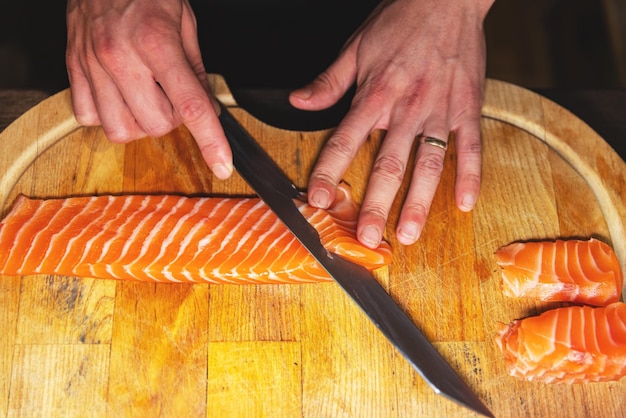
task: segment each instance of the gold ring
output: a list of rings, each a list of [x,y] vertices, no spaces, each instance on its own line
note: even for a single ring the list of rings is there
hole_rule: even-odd
[[[442,149],[446,151],[448,146],[447,142],[437,138],[432,137],[422,136],[420,140],[420,144],[424,144],[424,143],[435,146]]]

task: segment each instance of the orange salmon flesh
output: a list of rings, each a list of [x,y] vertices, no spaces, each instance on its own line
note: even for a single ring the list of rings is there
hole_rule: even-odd
[[[610,246],[599,240],[593,238],[588,240],[566,240],[531,242],[516,242],[500,248],[495,253],[496,261],[502,269],[502,291],[505,296],[518,298],[522,297],[537,298],[544,301],[572,302],[597,306],[602,306],[619,301],[623,283],[623,274],[618,260]]]
[[[51,274],[109,279],[165,282],[258,283],[311,283],[331,280],[328,274],[263,202],[257,198],[188,197],[167,195],[133,195],[129,196],[101,196],[38,200],[20,196],[7,216],[0,224],[0,274],[9,275]],[[341,186],[332,207],[327,210],[315,208],[300,200],[293,200],[298,208],[319,233],[323,244],[330,251],[372,270],[390,264],[392,248],[385,242],[375,250],[365,247],[354,237],[359,207],[352,198],[348,186]]]
[[[549,383],[581,383],[620,380],[626,373],[626,303],[616,302],[605,307],[573,306],[549,310],[537,316],[514,321],[507,325],[503,324],[496,338],[496,342],[504,356],[506,369],[510,375],[525,380]]]

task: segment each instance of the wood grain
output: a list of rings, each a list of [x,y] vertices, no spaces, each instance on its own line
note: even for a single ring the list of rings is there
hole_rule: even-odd
[[[474,414],[435,394],[335,284],[242,286],[139,283],[40,275],[0,279],[0,416],[355,416],[429,416],[468,417]],[[476,210],[462,214],[454,205],[455,149],[453,139],[430,216],[419,243],[407,247],[399,245],[392,234],[407,184],[403,184],[385,235],[394,248],[392,265],[376,272],[375,276],[498,417],[566,416],[571,417],[620,417],[626,409],[626,382],[563,386],[520,382],[507,375],[493,338],[499,323],[540,312],[559,304],[507,299],[501,294],[499,272],[492,253],[500,246],[515,240],[596,236],[612,244],[624,266],[626,165],[596,133],[568,112],[543,97],[509,84],[488,80],[483,122],[483,184]],[[247,195],[253,192],[237,174],[227,181],[217,181],[203,163],[192,137],[184,126],[161,138],[146,138],[123,146],[110,143],[99,128],[79,128],[72,114],[68,90],[41,102],[0,133],[0,211],[5,214],[18,194],[45,197],[115,193],[178,193],[188,195]],[[314,161],[331,131],[295,132],[271,128],[237,107],[221,77],[210,76],[213,90],[298,185],[304,188]],[[357,199],[362,199],[373,158],[385,135],[378,130],[372,134],[345,176]]]

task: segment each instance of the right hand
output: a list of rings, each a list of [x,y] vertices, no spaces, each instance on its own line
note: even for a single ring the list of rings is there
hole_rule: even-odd
[[[231,151],[217,116],[216,103],[212,101],[198,42],[195,17],[187,0],[69,0],[67,7],[68,40],[66,58],[74,111],[78,122],[85,126],[102,126],[110,141],[124,143],[146,136],[158,137],[164,135],[181,124],[185,125],[194,137],[208,166],[219,179],[229,178],[233,170]]]

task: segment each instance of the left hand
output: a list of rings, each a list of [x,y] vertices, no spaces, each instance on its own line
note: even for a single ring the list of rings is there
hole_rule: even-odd
[[[383,2],[348,42],[335,62],[309,85],[293,92],[290,97],[291,104],[300,109],[317,110],[329,107],[339,100],[356,81],[357,88],[351,108],[330,138],[312,172],[308,187],[310,204],[327,208],[334,199],[338,184],[359,149],[373,130],[386,129],[387,133],[375,161],[362,205],[357,230],[358,240],[370,247],[377,247],[381,241],[390,209],[406,172],[410,152],[416,137],[420,135],[447,140],[450,132],[456,132],[457,172],[455,190],[457,206],[464,211],[471,211],[476,201],[480,185],[481,162],[480,120],[485,72],[485,44],[482,23],[493,0],[396,0]],[[398,241],[406,245],[414,243],[420,236],[442,173],[445,150],[428,144],[423,144],[418,149],[409,189],[399,219],[396,231]]]

